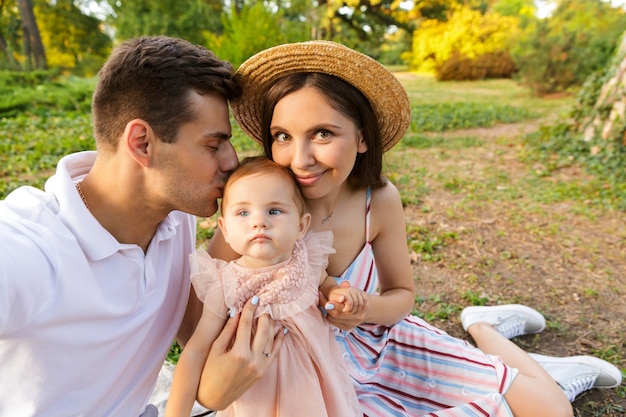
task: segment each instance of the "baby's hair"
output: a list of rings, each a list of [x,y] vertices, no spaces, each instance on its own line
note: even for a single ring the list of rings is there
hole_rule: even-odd
[[[224,187],[224,195],[221,202],[221,212],[227,204],[227,196],[228,190],[231,184],[240,179],[247,177],[259,175],[271,175],[282,179],[292,185],[294,200],[301,216],[306,212],[306,208],[303,195],[294,177],[291,173],[288,168],[282,166],[276,163],[264,156],[245,157],[240,163],[239,167],[230,175]]]

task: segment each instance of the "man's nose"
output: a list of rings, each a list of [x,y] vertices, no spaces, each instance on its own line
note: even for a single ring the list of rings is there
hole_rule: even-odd
[[[235,149],[230,141],[226,141],[223,146],[223,151],[220,162],[220,171],[227,173],[235,170],[239,166],[239,161]]]

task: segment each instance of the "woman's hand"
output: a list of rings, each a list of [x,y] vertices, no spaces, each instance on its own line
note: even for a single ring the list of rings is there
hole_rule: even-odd
[[[198,401],[205,407],[212,410],[221,410],[225,408],[250,388],[257,380],[261,378],[277,357],[286,333],[286,329],[275,336],[273,322],[267,315],[260,316],[257,321],[256,331],[253,335],[252,327],[254,311],[259,298],[254,297],[247,302],[242,312],[229,319],[218,337],[213,343],[204,367],[198,392]]]
[[[330,323],[342,330],[350,330],[363,323],[366,321],[366,316],[368,308],[367,298],[365,296],[363,302],[355,313],[345,311],[341,308],[335,308],[331,310],[325,309],[327,313],[327,318]],[[330,301],[320,291],[319,296],[319,305],[323,307]],[[345,281],[340,284],[340,288],[349,288],[350,286],[349,282]]]

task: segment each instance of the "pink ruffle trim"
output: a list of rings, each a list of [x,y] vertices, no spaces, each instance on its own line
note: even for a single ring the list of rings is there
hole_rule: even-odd
[[[191,268],[191,280],[198,297],[204,300],[205,305],[218,316],[225,316],[232,307],[239,313],[247,300],[256,294],[259,298],[259,304],[255,312],[255,317],[267,313],[275,320],[283,319],[305,310],[312,305],[317,305],[321,273],[328,265],[328,255],[335,252],[332,246],[332,232],[309,232],[302,240],[297,242],[289,260],[277,265],[258,269],[250,269],[239,266],[234,261],[229,263],[210,257],[205,250],[200,249],[190,256]]]

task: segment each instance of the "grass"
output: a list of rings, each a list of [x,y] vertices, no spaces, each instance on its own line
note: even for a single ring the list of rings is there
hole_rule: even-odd
[[[545,113],[559,114],[563,111],[568,111],[572,102],[571,97],[565,96],[546,98],[537,97],[524,87],[512,80],[505,79],[472,81],[453,81],[439,82],[432,76],[423,74],[399,73],[399,78],[406,90],[413,105],[421,105],[446,104],[464,102],[482,105],[493,105],[512,106],[528,113],[547,114]]]
[[[17,88],[29,101],[22,100],[17,113],[12,105],[12,96],[4,96],[0,106],[0,137],[4,138],[0,145],[0,174],[3,179],[0,189],[0,196],[4,197],[8,192],[20,185],[30,184],[41,187],[45,179],[52,171],[58,159],[64,154],[94,148],[91,131],[89,109],[84,103],[94,85],[92,80],[71,78],[31,87]],[[413,114],[412,128],[396,149],[436,148],[441,150],[437,156],[444,159],[447,150],[480,146],[480,139],[472,137],[450,139],[442,137],[422,135],[426,131],[440,132],[461,127],[489,126],[498,123],[535,118],[544,110],[565,107],[566,99],[544,100],[531,96],[527,91],[510,80],[479,81],[470,83],[456,82],[438,83],[431,77],[408,74],[400,78],[411,99]],[[395,166],[390,166],[389,177],[415,189],[415,193],[407,191],[404,197],[407,202],[419,202],[419,194],[427,191],[416,184],[412,169],[405,173],[395,172]],[[233,143],[241,155],[260,153],[260,147],[248,139],[233,121]],[[453,179],[448,186],[456,187]]]
[[[485,137],[479,126],[489,127],[517,120],[505,119],[511,108],[520,108],[518,123],[544,124],[565,119],[574,102],[574,97],[537,98],[505,80],[470,83],[436,83],[421,76],[402,80],[409,90],[414,109],[435,109],[421,126],[429,126],[430,131],[412,130],[400,144],[386,155],[386,165],[407,204],[407,237],[412,253],[418,291],[414,313],[458,337],[467,337],[459,328],[457,314],[463,306],[520,302],[534,306],[548,316],[548,334],[515,339],[523,349],[556,355],[591,354],[618,365],[625,372],[623,325],[601,325],[623,315],[623,249],[626,244],[622,207],[617,196],[601,177],[575,163],[557,165],[549,147],[526,147],[523,135],[495,129],[498,134]],[[613,390],[587,392],[574,403],[575,416],[622,416],[626,402],[626,390],[623,386]],[[431,126],[445,125],[445,119],[464,112],[474,120],[487,120],[464,132],[452,132]],[[497,102],[492,123],[487,110],[476,117],[471,111],[485,109]],[[608,219],[616,219],[615,227],[593,234]],[[446,109],[452,109],[444,118],[436,113]],[[610,235],[615,236],[609,243],[605,237]],[[453,239],[448,237],[451,232],[457,232]]]
[[[574,97],[538,98],[511,80],[439,83],[427,76],[399,72],[399,78],[409,94],[413,111],[412,127],[403,140],[385,156],[385,172],[400,191],[407,215],[407,241],[410,247],[418,289],[414,313],[461,338],[457,317],[463,306],[532,301],[548,318],[548,337],[554,337],[552,344],[536,336],[518,341],[524,348],[558,348],[567,354],[572,346],[625,367],[623,332],[617,323],[620,313],[617,309],[610,329],[596,325],[596,318],[611,299],[623,300],[623,258],[619,258],[626,236],[618,211],[599,177],[589,174],[581,165],[550,166],[550,151],[527,150],[521,135],[504,134],[487,137],[481,134],[481,129],[496,129],[504,123],[545,123],[566,118]],[[35,106],[9,110],[3,115],[0,101],[0,198],[18,186],[27,184],[41,187],[63,154],[93,148],[89,110],[66,98],[68,91],[78,91],[77,97],[89,97],[89,82],[68,82],[71,88],[45,87],[28,92]],[[575,415],[612,417],[624,412],[626,389],[621,387],[607,394],[587,396],[575,403]],[[260,147],[248,139],[233,122],[233,143],[241,156],[260,153]],[[199,219],[198,243],[209,239],[216,223],[211,219]],[[619,226],[596,231],[613,218]],[[175,362],[180,350],[174,345],[169,358]],[[561,301],[572,294],[579,298],[569,303]],[[450,131],[458,128],[471,129],[461,132]],[[592,226],[580,229],[580,223]],[[537,280],[546,282],[538,288]],[[613,238],[607,245],[606,236]]]

